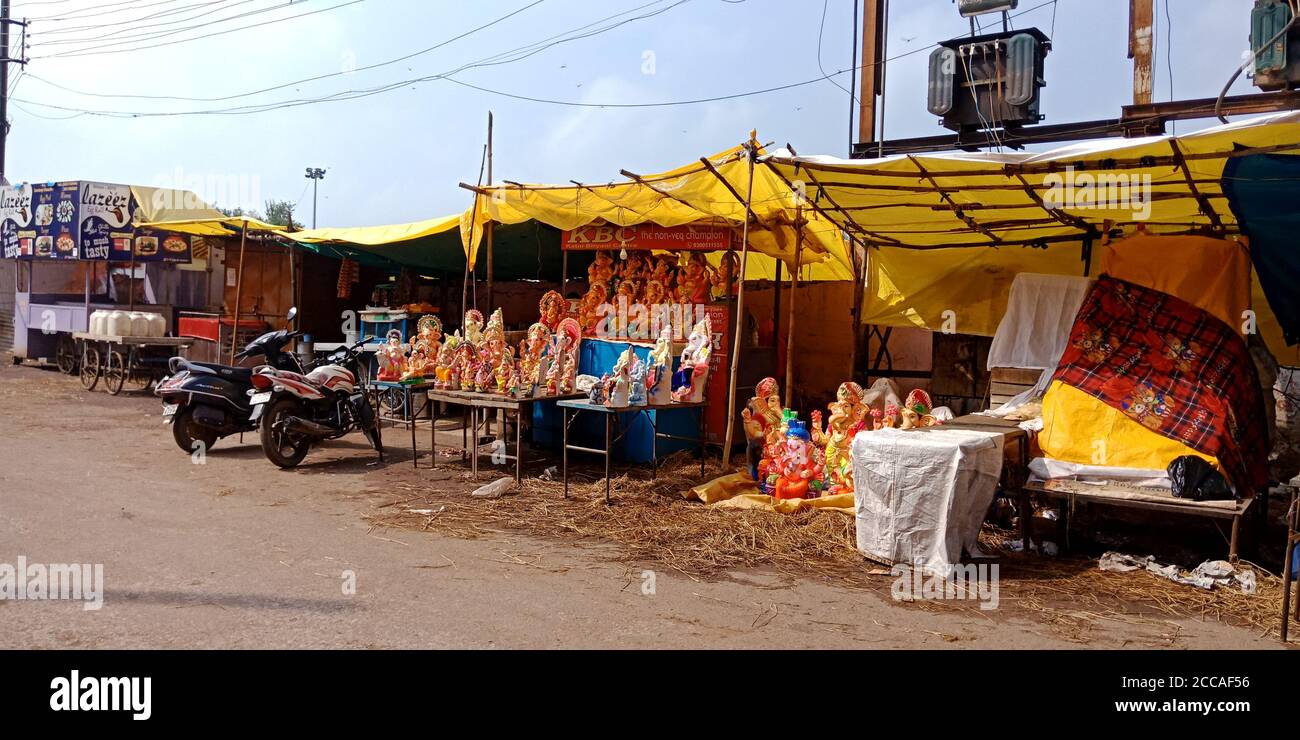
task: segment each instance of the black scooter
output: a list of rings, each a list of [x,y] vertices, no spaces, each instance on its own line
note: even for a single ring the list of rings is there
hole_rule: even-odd
[[[170,375],[157,385],[154,392],[163,402],[162,416],[166,422],[171,422],[175,443],[187,453],[211,449],[220,438],[257,430],[257,422],[251,418],[250,394],[252,390],[253,368],[191,361],[181,357],[172,357],[169,362]],[[301,335],[299,331],[280,330],[261,335],[233,358],[238,362],[250,358],[263,357],[271,367],[292,372],[303,372],[303,367],[295,354],[283,350],[291,341]],[[289,311],[287,318],[291,323],[296,315],[296,308]]]

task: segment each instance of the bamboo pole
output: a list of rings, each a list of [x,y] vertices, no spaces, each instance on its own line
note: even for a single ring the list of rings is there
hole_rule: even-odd
[[[240,243],[240,254],[237,271],[235,303],[233,309],[233,318],[231,348],[231,364],[234,364],[237,344],[239,324],[239,305],[242,298],[242,279],[248,224],[246,219],[242,223]]]
[[[791,284],[788,311],[785,384],[785,393],[784,398],[787,405],[793,407],[795,330],[795,306],[800,272],[803,235],[803,208],[801,203],[796,209],[796,238],[794,260],[794,264],[791,271]]]
[[[475,230],[478,215],[477,210],[486,162],[487,148],[485,144],[481,161],[480,171],[476,187],[471,189],[474,194],[471,211],[471,220],[468,245],[466,247],[466,264],[462,289],[462,305],[461,318],[462,322],[468,310],[468,302],[471,276],[470,255],[472,251],[477,256],[477,251],[474,246]],[[461,187],[467,187],[463,182]]]
[[[486,261],[487,308],[490,313],[493,308],[494,298],[494,223],[490,221],[486,225],[485,230],[487,254]],[[493,114],[489,110],[486,149],[487,186],[491,187],[493,183]]]
[[[756,132],[751,132],[750,140],[745,145],[748,155],[748,183],[745,204],[746,216],[743,228],[740,269],[740,278],[737,293],[733,349],[731,361],[727,407],[727,422],[723,450],[723,473],[732,472],[731,460],[735,420],[735,402],[740,350],[743,333],[738,325],[744,318],[745,278],[747,274],[750,223],[753,218],[752,205],[756,136]]]

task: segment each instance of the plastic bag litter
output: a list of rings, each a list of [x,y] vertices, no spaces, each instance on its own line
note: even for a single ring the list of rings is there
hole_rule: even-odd
[[[1160,564],[1150,555],[1141,558],[1118,552],[1110,551],[1103,554],[1099,561],[1099,570],[1114,572],[1129,572],[1141,569],[1174,582],[1207,590],[1235,585],[1245,594],[1255,594],[1257,589],[1256,575],[1252,570],[1236,568],[1224,560],[1207,560],[1188,573],[1181,570],[1174,564]]]
[[[1225,477],[1203,459],[1195,456],[1186,455],[1174,459],[1167,468],[1172,485],[1172,492],[1175,497],[1198,501],[1233,499],[1233,492]]]

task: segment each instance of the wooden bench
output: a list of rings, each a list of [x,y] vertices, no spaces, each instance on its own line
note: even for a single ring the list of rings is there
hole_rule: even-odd
[[[1229,548],[1229,561],[1234,564],[1238,561],[1238,552],[1241,520],[1255,499],[1203,501],[1197,501],[1175,497],[1169,489],[1111,484],[1099,485],[1072,480],[1052,480],[1052,481],[1026,483],[1022,490],[1022,499],[1026,505],[1022,514],[1022,535],[1025,539],[1024,546],[1028,551],[1027,500],[1029,494],[1068,501],[1072,507],[1075,502],[1097,504],[1232,520]]]

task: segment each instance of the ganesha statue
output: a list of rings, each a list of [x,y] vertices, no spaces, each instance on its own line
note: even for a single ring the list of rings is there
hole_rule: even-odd
[[[456,352],[462,341],[458,332],[446,338],[438,351],[434,363],[435,389],[449,389],[452,366],[455,360]]]
[[[551,342],[552,332],[544,322],[538,322],[533,324],[528,330],[526,337],[520,344],[518,358],[522,385],[529,388],[538,385],[540,380],[539,373],[541,369],[543,353]]]
[[[749,465],[751,477],[758,481],[764,480],[766,470],[772,463],[767,451],[774,448],[779,441],[783,409],[776,379],[769,377],[763,379],[757,384],[754,397],[749,400],[742,412],[742,425],[746,435],[747,445],[747,461]]]
[[[554,332],[568,308],[568,302],[560,292],[551,289],[543,295],[539,302],[539,323],[545,326],[549,332]]]
[[[411,346],[411,351],[401,378],[403,383],[422,383],[426,375],[433,373],[428,343],[422,339],[416,339]]]
[[[577,377],[580,345],[582,337],[582,331],[577,321],[571,318],[566,318],[560,322],[555,333],[552,347],[550,364],[546,373],[545,383],[547,396],[566,395],[574,392]]]
[[[672,400],[681,403],[698,403],[702,401],[710,366],[710,359],[712,348],[712,332],[709,318],[705,316],[693,329],[681,354],[679,368],[673,376],[672,389]]]
[[[656,406],[668,405],[672,399],[671,363],[672,327],[665,322],[659,337],[649,355],[646,376],[647,399],[649,405]]]
[[[631,367],[629,371],[629,405],[635,407],[642,407],[647,405],[648,395],[646,383],[647,364],[634,354]]]
[[[823,430],[821,411],[814,411],[812,417],[812,437],[814,444],[821,448],[825,459],[825,468],[828,490],[837,493],[852,493],[854,489],[852,466],[849,448],[853,435],[863,427],[869,410],[863,400],[864,393],[860,385],[854,382],[845,382],[839,387],[835,401],[828,406],[830,416]]]
[[[819,484],[817,458],[810,434],[805,424],[797,419],[790,419],[787,424],[787,432],[776,461],[777,475],[773,495],[777,500],[802,499],[816,496]]]
[[[598,251],[595,255],[593,261],[588,268],[588,279],[589,285],[603,284],[608,286],[615,276],[615,270],[613,260],[607,251]]]
[[[609,377],[606,381],[606,392],[607,396],[605,405],[612,408],[625,408],[630,405],[631,379],[632,366],[637,360],[633,346],[628,344],[627,349],[619,356]]]
[[[483,340],[482,332],[484,324],[484,318],[482,313],[476,309],[469,309],[465,314],[463,321],[464,336],[464,340],[473,346],[477,347]]]
[[[589,289],[580,302],[578,312],[578,319],[582,332],[586,336],[596,336],[600,322],[604,319],[604,312],[602,308],[606,303],[609,296],[607,283],[592,283]]]
[[[406,368],[406,358],[402,343],[402,335],[399,329],[391,329],[386,336],[386,342],[377,352],[378,373],[377,378],[382,381],[396,382],[401,380]]]
[[[505,338],[502,309],[497,309],[492,315],[482,335],[482,340],[478,348],[478,354],[480,363],[474,381],[474,390],[482,392],[504,392],[499,389],[498,370],[508,361],[514,361]]]
[[[432,314],[421,317],[417,324],[417,335],[420,341],[424,342],[428,353],[430,357],[435,357],[440,349],[443,339],[441,319]]]
[[[677,286],[677,300],[682,303],[692,305],[702,305],[708,301],[711,281],[708,273],[706,263],[701,255],[692,253],[688,255]]]

